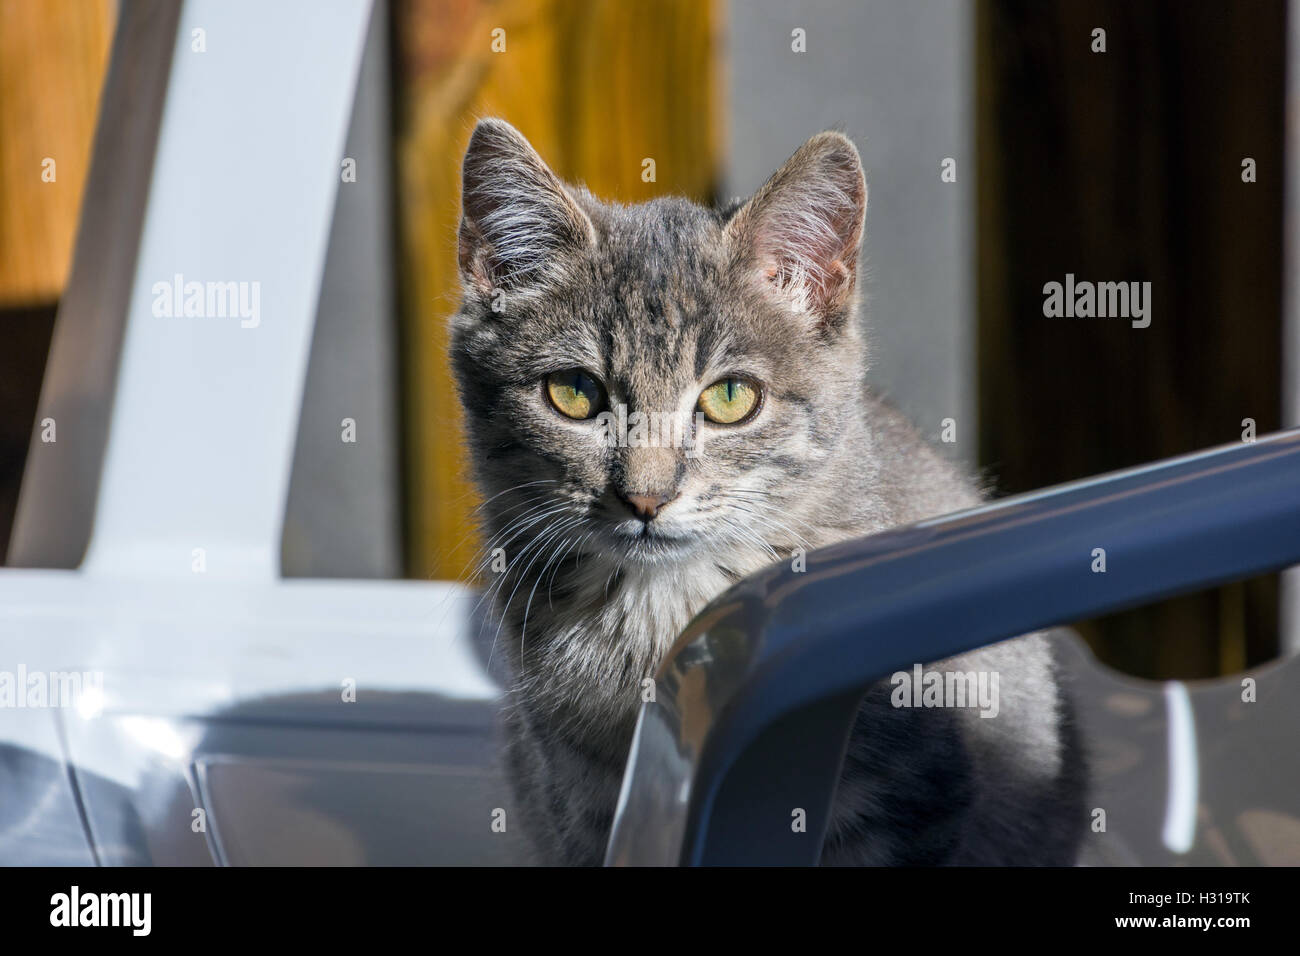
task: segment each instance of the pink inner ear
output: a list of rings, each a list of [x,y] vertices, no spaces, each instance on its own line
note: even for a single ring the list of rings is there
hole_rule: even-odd
[[[803,273],[803,281],[809,285],[814,308],[823,309],[834,306],[839,298],[850,287],[852,280],[852,272],[841,258],[834,258],[816,271]],[[786,290],[796,278],[796,263],[778,258],[764,266],[760,273],[763,280],[780,290]]]
[[[759,275],[765,283],[800,302],[804,308],[823,314],[841,308],[853,285],[853,267],[859,233],[855,226],[853,209],[845,201],[845,196],[837,193],[833,196],[841,203],[814,206],[812,215],[782,215],[780,210],[767,209],[756,243],[759,250]]]

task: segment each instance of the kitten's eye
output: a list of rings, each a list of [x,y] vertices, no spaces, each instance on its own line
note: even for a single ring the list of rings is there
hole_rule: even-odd
[[[603,387],[594,377],[581,368],[549,374],[545,381],[547,394],[554,407],[565,416],[577,420],[585,420],[593,417],[603,409],[605,397]]]
[[[744,379],[729,377],[715,383],[702,392],[698,401],[698,408],[709,421],[720,424],[730,424],[737,423],[749,416],[757,407],[760,393],[757,385]]]

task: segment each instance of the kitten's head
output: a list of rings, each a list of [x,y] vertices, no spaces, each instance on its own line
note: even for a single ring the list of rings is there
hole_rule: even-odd
[[[626,562],[664,562],[712,552],[723,566],[742,568],[736,554],[775,556],[804,544],[809,502],[835,496],[834,470],[825,467],[860,416],[863,357],[855,309],[855,281],[867,194],[858,152],[846,137],[828,131],[812,138],[748,201],[718,212],[672,197],[630,206],[601,203],[584,189],[562,184],[518,131],[501,120],[485,120],[475,129],[464,160],[459,256],[464,299],[453,325],[452,354],[478,481],[488,500],[489,528],[510,555],[533,541],[540,556],[564,543]]]

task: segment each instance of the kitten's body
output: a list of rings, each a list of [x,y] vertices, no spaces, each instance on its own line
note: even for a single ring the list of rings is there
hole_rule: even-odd
[[[509,763],[524,824],[548,862],[601,862],[643,688],[678,634],[706,604],[743,576],[787,555],[973,505],[980,499],[972,483],[930,449],[900,415],[863,391],[864,354],[854,312],[853,277],[866,191],[851,143],[830,134],[809,142],[746,207],[716,213],[676,199],[618,208],[559,185],[513,129],[491,121],[480,126],[466,160],[466,214],[460,241],[467,298],[454,326],[453,354],[478,482],[488,496],[487,531],[510,560],[494,585],[502,642],[513,668]],[[1000,674],[1000,714],[989,720],[973,709],[902,709],[891,706],[886,683],[868,691],[851,744],[822,857],[828,863],[1069,863],[1082,822],[1078,767],[1068,715],[1044,638],[1031,635],[936,667]],[[765,402],[751,424],[696,428],[697,458],[678,448],[604,448],[580,422],[566,421],[546,405],[535,384],[548,372],[572,366],[593,369],[630,408],[674,410],[712,379],[739,369],[766,383]],[[649,487],[677,492],[663,514],[639,526],[618,501]]]

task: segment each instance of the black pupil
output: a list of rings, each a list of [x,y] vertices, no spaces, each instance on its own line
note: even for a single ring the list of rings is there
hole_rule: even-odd
[[[736,384],[734,380],[728,379],[725,384],[726,388],[727,402],[730,403],[734,401],[735,397],[735,386]]]

